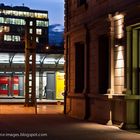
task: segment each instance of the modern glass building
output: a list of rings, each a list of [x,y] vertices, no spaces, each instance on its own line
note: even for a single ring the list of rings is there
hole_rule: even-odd
[[[25,93],[25,84],[24,86],[25,80],[25,58],[24,54],[25,50],[25,38],[26,20],[30,21],[29,22],[29,28],[31,27],[28,34],[33,34],[33,20],[37,21],[36,22],[36,60],[36,97],[41,99],[44,98],[51,99],[49,100],[63,99],[62,93],[64,88],[64,78],[63,67],[64,65],[63,50],[59,51],[58,49],[55,49],[55,46],[50,47],[46,47],[48,44],[48,26],[49,22],[48,15],[48,11],[38,10],[33,10],[27,7],[23,6],[17,6],[13,7],[9,6],[5,6],[4,4],[0,4],[0,97],[23,97],[24,99]],[[46,88],[46,94],[45,91],[45,86]]]
[[[0,38],[0,43],[1,43],[0,47],[0,51],[11,51],[9,52],[14,51],[23,52],[24,50],[24,46],[25,40],[24,35],[25,37],[25,29],[26,19],[35,19],[36,21],[36,35],[37,51],[39,52],[43,51],[43,47],[45,47],[48,42],[48,11],[31,10],[30,8],[22,6],[14,6],[16,7],[5,6],[4,4],[0,4],[0,33],[1,31]],[[30,34],[32,34],[32,29],[30,29]],[[30,22],[30,26],[32,26],[32,24],[34,23]]]

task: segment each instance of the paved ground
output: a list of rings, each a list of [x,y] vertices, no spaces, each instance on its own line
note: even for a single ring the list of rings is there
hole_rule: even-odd
[[[25,102],[25,97],[13,96],[15,97],[8,96],[10,97],[4,96],[0,96],[0,104],[24,104]],[[37,98],[37,100],[36,100],[38,104],[57,104],[57,102],[59,102],[63,103],[65,101],[61,100],[56,100],[44,99],[46,98],[41,99],[41,100]]]
[[[84,121],[82,121],[67,117],[62,114],[63,110],[63,106],[61,105],[56,105],[38,106],[38,114],[36,115],[32,112],[28,113],[22,112],[23,111],[27,111],[28,109],[33,111],[34,109],[32,108],[24,108],[23,106],[2,106],[1,104],[0,127],[0,139],[2,140],[9,139],[30,139],[37,140],[35,139],[46,140],[140,140],[140,134],[130,132],[121,130],[116,127],[111,127],[93,123]],[[17,109],[15,110],[20,110],[21,107],[23,108],[22,111],[20,112],[14,110]],[[3,111],[7,109],[9,108],[10,109],[5,112]],[[13,113],[11,112],[12,110],[13,108]],[[42,111],[44,113],[41,113],[41,109]]]

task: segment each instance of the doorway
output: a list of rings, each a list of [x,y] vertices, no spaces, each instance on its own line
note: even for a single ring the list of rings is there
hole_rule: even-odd
[[[53,72],[49,73],[47,73],[47,78],[46,91],[46,98],[52,100],[56,99],[55,98],[55,73]]]
[[[103,35],[99,36],[98,42],[99,44],[99,67],[98,66],[99,70],[99,90],[100,94],[106,94],[107,92],[107,90],[109,86],[109,81],[108,83],[109,79],[109,37],[106,35]]]

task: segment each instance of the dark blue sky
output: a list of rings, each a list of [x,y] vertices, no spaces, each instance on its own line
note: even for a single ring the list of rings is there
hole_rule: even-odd
[[[47,10],[49,14],[49,22],[50,26],[52,24],[60,24],[64,25],[64,0],[0,0],[0,3],[4,3],[5,5],[14,6],[20,6],[24,4],[26,6],[32,9],[41,10]]]

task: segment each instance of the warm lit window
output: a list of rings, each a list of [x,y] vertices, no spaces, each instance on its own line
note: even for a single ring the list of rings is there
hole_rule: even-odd
[[[25,20],[23,19],[9,18],[5,18],[1,17],[0,19],[0,23],[12,24],[21,25],[25,25]]]
[[[10,31],[10,27],[6,26],[0,26],[0,32],[9,32]]]
[[[36,34],[41,35],[42,35],[42,29],[36,29]]]
[[[39,43],[39,39],[40,38],[36,37],[36,42]]]
[[[13,11],[13,15],[18,16],[19,16],[19,15],[18,11]]]
[[[6,15],[10,15],[14,16],[12,15],[16,16],[29,17],[42,18],[44,19],[45,17],[47,19],[48,18],[48,14],[46,13],[39,13],[29,12],[21,11],[7,10],[2,10],[4,11],[0,11],[0,13],[2,13]]]
[[[35,13],[30,12],[30,17],[35,17],[34,14]]]
[[[24,16],[29,17],[29,12],[26,12],[26,15]]]
[[[20,42],[21,38],[20,40],[20,36],[10,35],[4,35],[4,41],[11,41],[16,42]]]
[[[30,26],[33,26],[33,21],[30,21]]]
[[[33,33],[33,29],[30,29],[29,32],[31,35]]]
[[[23,16],[23,12],[19,11],[19,16]]]
[[[10,27],[6,26],[3,27],[3,32],[9,32],[10,31]]]
[[[12,39],[12,41],[17,42],[21,41],[20,40],[20,36],[14,36],[13,34]]]
[[[11,35],[4,35],[4,41],[12,41]]]

